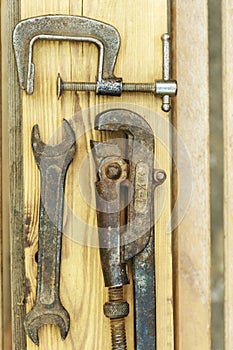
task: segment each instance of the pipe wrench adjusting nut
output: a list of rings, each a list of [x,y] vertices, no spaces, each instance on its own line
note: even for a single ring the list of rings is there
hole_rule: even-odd
[[[120,302],[106,302],[104,305],[104,315],[109,318],[114,319],[123,318],[128,316],[129,312],[129,306],[128,302],[124,301]]]

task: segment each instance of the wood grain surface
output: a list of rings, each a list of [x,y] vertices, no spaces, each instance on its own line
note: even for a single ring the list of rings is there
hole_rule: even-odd
[[[233,182],[232,171],[233,167],[232,152],[232,146],[233,129],[232,125],[233,117],[233,102],[232,98],[233,94],[233,86],[232,75],[233,63],[232,59],[233,49],[232,39],[233,31],[232,25],[233,15],[233,1],[224,0],[222,3],[222,52],[223,74],[223,116],[224,138],[224,242],[225,274],[225,304],[224,308],[225,312],[225,350],[229,350],[233,348],[233,340],[232,336],[233,332],[233,282],[232,278],[233,270],[232,258],[233,246],[232,230],[233,224],[232,208],[233,190]]]
[[[58,102],[56,95],[56,78],[59,71],[64,80],[95,81],[97,72],[98,52],[93,44],[44,41],[36,41],[33,51],[33,61],[35,65],[35,85],[34,94],[30,96],[22,92],[22,134],[17,136],[21,138],[23,161],[23,204],[25,235],[26,313],[30,310],[35,300],[36,290],[37,267],[36,258],[38,233],[40,181],[39,172],[34,160],[31,148],[31,131],[34,124],[38,124],[43,141],[47,143],[59,143],[62,138],[61,124],[64,117],[70,122],[76,133],[77,151],[74,159],[68,171],[66,183],[61,268],[61,300],[71,316],[71,327],[65,342],[61,341],[59,330],[51,325],[41,327],[39,331],[40,344],[38,348],[27,336],[27,350],[54,349],[65,350],[98,350],[111,348],[109,322],[103,315],[103,305],[107,298],[107,291],[104,286],[97,244],[97,231],[94,188],[95,172],[90,150],[90,139],[100,140],[100,135],[93,129],[95,114],[110,108],[127,108],[139,113],[148,121],[155,133],[156,139],[155,161],[158,166],[167,172],[167,182],[155,192],[155,214],[157,219],[155,227],[156,239],[157,327],[157,349],[173,350],[172,272],[170,218],[170,166],[171,162],[169,130],[169,116],[161,112],[161,100],[149,94],[125,94],[121,97],[99,97],[92,93],[76,93],[66,92]],[[62,14],[81,15],[103,21],[116,27],[121,35],[121,47],[115,70],[116,76],[123,77],[125,82],[151,82],[162,77],[162,63],[161,34],[167,31],[167,10],[166,1],[135,0],[132,7],[132,1],[95,0],[91,2],[86,0],[40,1],[20,0],[21,19],[36,16],[50,14]],[[127,318],[128,349],[134,349],[133,320],[133,311]],[[133,310],[132,282],[125,290],[125,296]],[[19,347],[13,343],[13,350],[25,350]]]
[[[25,291],[25,275],[23,237],[24,239],[24,204],[23,195],[24,191],[22,153],[23,153],[22,122],[22,111],[21,94],[18,85],[18,79],[12,45],[12,32],[14,27],[20,18],[20,2],[14,1],[1,1],[1,43],[4,54],[2,58],[2,148],[3,159],[2,174],[4,181],[4,189],[2,193],[2,199],[4,204],[2,210],[2,221],[3,235],[2,239],[3,265],[3,310],[3,320],[2,349],[7,350],[12,348],[12,343],[16,345],[17,350],[25,349],[26,343],[26,338],[22,321],[25,315],[25,305],[24,301]]]
[[[211,301],[210,292],[210,200],[209,195],[210,191],[209,164],[209,106],[208,61],[208,24],[207,1],[187,1],[177,0],[172,3],[172,25],[173,35],[176,39],[175,43],[173,59],[175,63],[174,68],[174,75],[179,83],[177,99],[175,101],[176,106],[174,116],[174,123],[177,129],[179,137],[189,153],[189,159],[185,164],[183,148],[175,140],[174,148],[176,163],[180,170],[176,176],[176,186],[173,191],[184,197],[189,193],[190,195],[189,201],[184,204],[178,197],[178,209],[179,225],[174,234],[174,265],[176,285],[175,294],[175,348],[181,350],[211,349],[210,338],[210,305]]]

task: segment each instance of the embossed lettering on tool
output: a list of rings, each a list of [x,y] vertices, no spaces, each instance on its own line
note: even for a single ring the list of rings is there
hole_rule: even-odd
[[[98,229],[99,234],[100,254],[105,285],[109,290],[109,300],[104,306],[104,314],[111,319],[112,349],[126,349],[125,319],[129,311],[129,306],[123,295],[123,286],[129,283],[127,271],[127,262],[131,260],[133,265],[134,305],[135,327],[135,350],[156,349],[156,321],[155,298],[155,267],[154,244],[154,189],[165,181],[166,175],[163,170],[154,170],[154,136],[152,130],[146,121],[139,115],[131,111],[123,109],[107,110],[97,116],[95,122],[95,128],[100,131],[121,131],[126,135],[124,140],[115,138],[107,142],[91,142],[97,172],[96,191],[96,198]],[[127,200],[122,209],[122,198]],[[122,224],[122,214],[124,210],[125,216]]]

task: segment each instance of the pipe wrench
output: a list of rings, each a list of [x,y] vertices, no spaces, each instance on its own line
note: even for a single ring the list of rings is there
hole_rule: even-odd
[[[112,109],[97,115],[95,121],[95,128],[100,131],[123,132],[125,138],[114,138],[107,142],[99,142],[91,141],[91,145],[97,173],[96,190],[96,202],[100,255],[105,285],[109,290],[109,300],[104,306],[104,314],[111,319],[112,349],[127,349],[124,319],[129,314],[129,306],[123,295],[123,286],[129,283],[127,264],[131,259],[133,268],[134,307],[135,321],[135,350],[141,350],[156,349],[156,341],[155,268],[154,233],[154,189],[165,181],[166,175],[164,171],[159,169],[154,170],[154,136],[151,128],[145,120],[138,114],[126,109]]]

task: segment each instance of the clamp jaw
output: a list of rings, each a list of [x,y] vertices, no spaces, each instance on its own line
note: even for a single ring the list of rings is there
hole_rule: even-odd
[[[34,90],[34,72],[35,68],[32,61],[33,55],[33,46],[37,39],[45,40],[70,41],[91,42],[97,45],[99,49],[98,81],[111,80],[113,84],[118,80],[113,73],[116,59],[120,45],[120,36],[115,28],[107,24],[88,18],[79,16],[55,15],[34,17],[23,20],[16,25],[13,34],[13,44],[15,52],[20,84],[21,88],[25,90],[27,94],[32,94]]]

